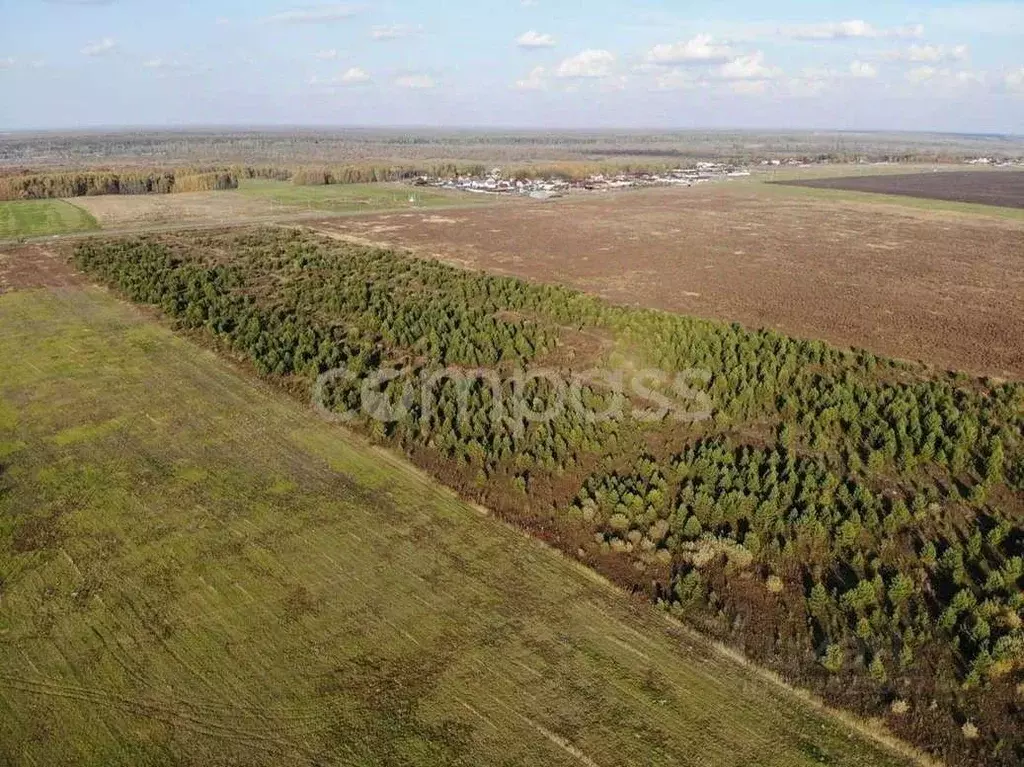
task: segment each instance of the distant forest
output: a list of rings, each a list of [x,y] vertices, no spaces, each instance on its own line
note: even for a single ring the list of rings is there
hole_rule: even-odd
[[[283,166],[416,163],[426,160],[495,163],[528,163],[569,161],[600,162],[619,160],[678,162],[699,159],[745,162],[771,158],[842,162],[846,161],[951,162],[978,156],[1001,158],[1024,156],[1024,137],[935,134],[822,132],[665,131],[653,132],[625,131],[558,131],[297,128],[287,129],[227,129],[167,131],[109,131],[18,133],[0,135],[0,166],[80,166],[83,161],[95,166],[145,163],[151,165],[278,165]]]
[[[104,195],[129,195],[238,189],[239,179],[265,179],[290,182],[295,185],[308,186],[409,181],[418,177],[449,178],[461,175],[480,177],[489,171],[491,166],[483,163],[440,161],[412,163],[382,163],[366,162],[341,165],[238,165],[223,167],[187,168],[148,170],[139,168],[90,170],[56,170],[49,172],[36,172],[23,168],[0,168],[0,200],[23,200]],[[599,162],[572,161],[520,164],[503,168],[503,175],[510,179],[547,178],[579,180],[598,174],[612,174],[626,172],[659,172],[674,167],[679,163],[645,160]]]

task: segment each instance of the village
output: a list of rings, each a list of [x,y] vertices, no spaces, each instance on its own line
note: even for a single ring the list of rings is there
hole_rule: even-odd
[[[507,175],[498,166],[485,174],[474,175],[466,174],[447,177],[420,175],[411,182],[416,186],[449,189],[481,194],[528,196],[535,199],[548,199],[572,193],[664,186],[692,187],[696,185],[752,176],[752,172],[748,166],[719,162],[701,161],[690,166],[661,171],[625,171],[615,174],[595,174],[579,179],[551,176],[533,178]],[[816,162],[787,158],[783,159],[763,159],[753,165],[758,172],[783,167],[806,167],[830,163],[822,160]],[[1001,168],[1022,166],[1021,158],[1003,160],[981,157],[963,160],[968,165],[987,165]],[[888,162],[861,163],[881,166],[892,164]]]
[[[547,199],[578,191],[596,191],[659,186],[690,186],[733,178],[748,177],[752,174],[746,167],[712,162],[699,162],[691,167],[674,169],[660,172],[648,171],[624,172],[613,175],[597,174],[574,180],[557,177],[529,178],[506,178],[501,168],[495,168],[485,175],[460,175],[448,178],[420,176],[412,182],[417,186],[450,189],[482,194],[516,194],[538,199]]]

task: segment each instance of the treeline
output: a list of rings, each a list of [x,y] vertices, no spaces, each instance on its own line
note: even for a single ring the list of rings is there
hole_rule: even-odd
[[[182,175],[176,177],[171,191],[183,193],[188,192],[208,191],[234,189],[238,189],[238,177],[230,172],[220,172],[215,171],[211,172]]]
[[[228,169],[240,178],[251,179],[262,179],[283,181],[287,181],[291,179],[294,172],[293,168],[274,166],[249,166],[241,165],[239,166],[233,166]]]
[[[514,165],[503,171],[505,178],[527,180],[541,178],[555,178],[567,181],[580,181],[596,175],[612,176],[627,173],[659,173],[678,168],[680,164],[678,161],[634,161],[537,163]]]
[[[292,183],[299,185],[320,185],[389,182],[410,180],[421,176],[450,178],[462,175],[477,176],[483,175],[488,169],[485,165],[478,163],[465,163],[443,162],[417,165],[391,165],[359,164],[336,167],[306,167],[297,169],[291,177]]]
[[[811,341],[654,311],[617,307],[567,289],[476,273],[289,230],[254,230],[84,242],[75,249],[78,265],[135,300],[159,306],[184,327],[204,333],[286,385],[307,387],[324,371],[342,367],[348,373],[325,386],[325,403],[335,411],[359,410],[368,376],[383,365],[399,372],[372,385],[372,392],[400,408],[400,418],[356,420],[375,439],[402,449],[438,477],[697,626],[834,702],[885,720],[901,735],[953,763],[1017,765],[1024,757],[1020,717],[1024,679],[1024,384],[977,381]],[[670,417],[593,419],[617,399],[606,383],[583,378],[576,393],[583,408],[557,406],[566,393],[557,380],[515,376],[534,364],[570,379],[594,365],[621,370],[647,365],[672,374],[703,368],[700,386],[713,405],[711,419],[688,425]],[[466,384],[434,374],[442,365],[473,372]],[[430,397],[403,396],[427,377]],[[649,393],[627,396],[629,406],[648,407]],[[523,412],[501,405],[514,399],[528,406]]]
[[[136,194],[162,194],[171,192],[175,183],[175,174],[169,171],[119,172],[68,172],[14,176],[0,178],[0,200],[60,198],[96,195]]]
[[[62,198],[103,195],[134,195],[233,189],[238,187],[238,177],[234,172],[220,170],[167,170],[163,171],[121,171],[61,172],[0,177],[0,200],[16,200]]]
[[[455,178],[461,176],[481,177],[494,167],[481,163],[442,162],[444,163],[385,165],[363,164],[334,167],[305,167],[295,170],[291,177],[293,183],[299,185],[320,185],[406,181],[423,176],[433,178]],[[631,172],[660,172],[678,167],[678,162],[656,161],[634,161],[590,162],[524,163],[501,167],[503,176],[509,179],[559,178],[569,181],[579,181],[598,174],[612,175]]]

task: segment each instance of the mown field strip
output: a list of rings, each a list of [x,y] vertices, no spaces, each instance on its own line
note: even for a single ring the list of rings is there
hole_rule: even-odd
[[[54,235],[99,230],[98,222],[88,212],[66,201],[53,200],[0,201],[0,239]]]
[[[869,765],[900,764],[799,700],[672,629],[653,609],[640,607],[543,546],[492,520],[276,394],[97,290],[17,291],[0,297],[0,488],[0,576],[4,583],[0,636],[0,761],[19,763],[165,764],[170,762],[271,764],[564,764]]]

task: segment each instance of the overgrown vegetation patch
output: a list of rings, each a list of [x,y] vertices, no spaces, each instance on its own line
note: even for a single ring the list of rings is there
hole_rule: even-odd
[[[429,401],[413,397],[402,417],[384,420],[361,416],[355,422],[380,442],[401,448],[440,478],[681,616],[835,701],[864,713],[886,715],[897,731],[946,758],[1010,765],[1024,758],[1016,688],[1024,679],[1024,560],[1024,385],[970,379],[765,331],[610,305],[571,290],[464,271],[393,252],[356,247],[295,230],[256,229],[81,243],[74,252],[78,266],[138,301],[158,306],[175,321],[303,395],[326,370],[346,371],[325,385],[323,400],[331,411],[360,411],[367,386],[390,402],[400,401],[408,385],[441,366],[500,373],[498,388],[480,376],[465,390],[442,378]],[[604,334],[613,343],[579,362],[621,372],[653,367],[672,375],[705,370],[702,387],[712,406],[709,419],[690,424],[666,417],[587,418],[584,409],[556,407],[561,388],[549,375],[509,384],[517,371],[566,359],[567,329]],[[539,420],[495,408],[495,399],[518,386],[534,412],[555,412]],[[579,394],[599,413],[614,393],[588,379]],[[383,365],[398,372],[388,380],[373,378]],[[969,739],[962,732],[968,720],[977,730]]]

